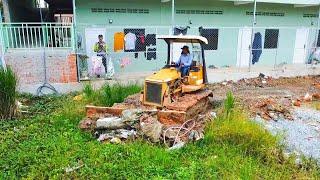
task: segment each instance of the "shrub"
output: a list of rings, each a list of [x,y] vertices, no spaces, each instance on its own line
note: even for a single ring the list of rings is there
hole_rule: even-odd
[[[111,85],[107,84],[103,86],[100,90],[94,90],[91,85],[86,85],[83,91],[88,102],[89,103],[96,105],[103,106],[111,106],[116,103],[120,103],[124,101],[124,99],[130,95],[132,95],[140,92],[141,90],[141,86],[134,84],[122,85],[124,84],[116,83],[118,84]]]
[[[17,79],[13,71],[9,68],[5,70],[1,68],[0,69],[0,119],[11,119],[14,117],[16,110],[16,100],[17,94],[16,89],[17,83]]]

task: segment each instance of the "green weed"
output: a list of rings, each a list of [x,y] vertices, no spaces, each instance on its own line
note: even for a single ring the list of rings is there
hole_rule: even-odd
[[[86,85],[83,91],[88,102],[94,104],[92,105],[105,106],[111,106],[116,103],[120,103],[124,101],[124,99],[130,95],[132,95],[140,92],[142,88],[138,85],[134,84],[125,85],[121,84],[117,84],[111,85],[107,84],[103,86],[100,90],[95,91],[92,87],[91,85]]]
[[[9,68],[8,67],[5,71],[3,68],[0,68],[0,120],[3,119],[12,119],[14,116],[16,112],[16,100],[17,94],[16,90],[17,84],[17,79],[13,71]]]
[[[185,147],[177,151],[168,152],[164,147],[151,144],[139,139],[133,142],[127,142],[122,145],[103,144],[96,141],[91,134],[83,132],[78,128],[78,123],[85,116],[84,107],[88,100],[80,101],[73,101],[73,96],[65,96],[53,101],[47,101],[48,105],[57,102],[61,107],[48,114],[40,114],[31,118],[0,122],[0,179],[123,179],[313,179],[320,179],[319,169],[313,162],[309,162],[305,165],[296,166],[291,158],[283,160],[279,154],[281,150],[277,144],[277,140],[260,127],[248,120],[244,112],[235,105],[231,110],[228,119],[224,118],[224,107],[218,115],[218,118],[208,124],[204,140],[189,144]],[[80,164],[84,166],[68,173],[64,170],[68,167],[75,167]]]
[[[235,105],[235,99],[231,91],[230,90],[227,94],[226,98],[224,102],[224,118],[229,119],[231,114],[234,109]]]

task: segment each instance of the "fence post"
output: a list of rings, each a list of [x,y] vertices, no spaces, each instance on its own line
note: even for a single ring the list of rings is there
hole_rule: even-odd
[[[75,29],[74,24],[71,24],[70,30],[71,32],[71,41],[72,49],[75,53],[75,51],[77,47],[76,48],[76,44],[75,37],[76,39],[75,33]]]
[[[0,35],[1,51],[1,66],[5,69],[6,69],[6,65],[4,57],[5,53],[4,50],[5,52],[5,43],[4,39],[3,26],[2,17],[2,13],[0,9]]]
[[[250,50],[249,66],[249,72],[251,71],[252,59],[253,58],[252,53],[252,47],[254,36],[254,30],[256,23],[256,14],[257,2],[258,1],[254,0],[254,4],[253,17],[252,27],[251,34]]]
[[[279,47],[280,36],[281,32],[280,34],[280,28],[279,31],[277,39],[278,39],[277,44],[276,52],[275,56],[274,69],[275,70],[276,70],[277,64],[278,51]]]
[[[318,41],[319,41],[319,37],[318,39],[320,31],[320,5],[319,3],[318,16],[317,26],[316,39],[316,45],[314,46],[318,47],[318,44],[320,44]]]

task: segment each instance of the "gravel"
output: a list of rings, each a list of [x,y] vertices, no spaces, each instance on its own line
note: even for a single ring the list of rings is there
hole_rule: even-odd
[[[261,124],[274,135],[281,135],[283,138],[283,142],[285,145],[287,153],[293,153],[299,156],[303,155],[306,157],[312,158],[316,160],[320,163],[320,112],[312,109],[302,108],[296,108],[292,113],[294,120],[292,121],[287,120],[283,119],[278,119],[274,121],[266,121],[258,117],[254,120],[260,124]],[[297,159],[298,163],[301,159]]]

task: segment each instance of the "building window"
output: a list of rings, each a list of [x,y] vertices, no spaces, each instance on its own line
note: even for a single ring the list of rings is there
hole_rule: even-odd
[[[285,13],[281,12],[258,12],[260,11],[256,12],[256,16],[281,16],[279,17],[285,16]],[[252,16],[253,15],[253,11],[248,11],[247,10],[246,15],[248,15]]]
[[[304,13],[303,16],[305,18],[317,18],[318,16],[318,14],[312,14]]]
[[[278,41],[279,33],[279,29],[266,29],[265,31],[265,35],[264,48],[267,49],[274,49],[278,48]]]
[[[208,42],[208,44],[206,44],[202,47],[204,47],[204,50],[217,50],[218,48],[219,32],[219,30],[217,29],[200,29],[200,33],[203,37],[207,38]]]
[[[205,14],[209,15],[207,14],[214,15],[212,14],[218,15],[222,15],[223,13],[223,11],[221,10],[191,10],[177,9],[176,12],[176,14]]]
[[[140,9],[124,8],[91,8],[91,12],[96,13],[122,13],[139,14],[149,14],[150,12],[150,10],[148,9]]]

